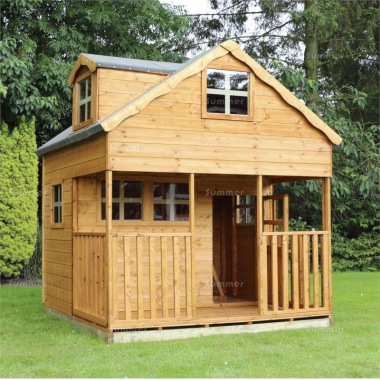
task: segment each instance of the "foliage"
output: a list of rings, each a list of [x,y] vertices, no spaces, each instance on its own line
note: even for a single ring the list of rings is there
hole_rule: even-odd
[[[0,377],[5,378],[293,378],[378,378],[380,374],[379,358],[380,352],[379,340],[380,328],[379,322],[380,306],[380,273],[333,273],[334,299],[333,326],[326,328],[313,328],[244,334],[221,335],[169,341],[109,345],[93,334],[78,329],[69,322],[57,318],[45,312],[41,304],[41,289],[36,287],[0,287],[0,332],[2,336],[0,348]]]
[[[306,220],[305,222],[300,215],[298,218],[294,219],[295,218],[290,218],[289,221],[289,230],[292,231],[311,231],[313,227],[309,226]]]
[[[161,3],[157,0],[127,0],[123,1],[103,0],[91,1],[55,0],[3,0],[1,6],[2,42],[0,46],[0,69],[1,117],[10,127],[17,124],[20,116],[24,115],[28,118],[35,116],[38,140],[39,144],[47,140],[63,128],[70,126],[71,120],[71,90],[67,83],[67,78],[78,56],[81,52],[145,59],[179,61],[183,59],[187,30],[187,21],[181,7]]]
[[[0,204],[0,274],[2,278],[18,277],[21,273],[23,267],[29,260],[35,248],[37,228],[37,192],[38,162],[35,152],[36,148],[35,128],[34,121],[27,123],[25,118],[21,118],[20,124],[11,131],[5,123],[1,123],[0,138],[0,161],[1,165],[0,190],[1,197]]]
[[[342,260],[342,268],[367,267],[356,262],[356,255],[350,255],[352,245],[358,249],[361,244],[364,255],[374,256],[372,248],[363,248],[370,238],[376,241],[377,232],[373,232],[380,219],[380,189],[379,114],[378,102],[379,96],[378,76],[379,64],[379,2],[372,0],[353,0],[349,1],[331,0],[305,0],[301,2],[294,0],[209,0],[210,5],[217,11],[216,15],[202,15],[194,20],[198,37],[212,45],[222,39],[233,38],[243,44],[245,51],[265,66],[290,90],[325,120],[327,124],[343,137],[342,145],[333,148],[334,175],[332,179],[332,214],[339,239],[333,241],[338,260]],[[290,216],[294,221],[294,228],[301,228],[296,224],[298,215],[302,215],[307,223],[317,227],[321,225],[321,189],[317,181],[276,184],[276,191],[290,194]]]
[[[359,235],[359,237],[351,239],[347,239],[336,234],[333,235],[333,270],[338,271],[354,270],[357,271],[375,271],[380,270],[380,235],[378,230],[375,230],[369,233],[363,233]]]
[[[37,238],[35,248],[33,253],[27,265],[25,265],[20,276],[25,279],[32,279],[41,278],[42,274],[42,233],[41,226],[42,225],[38,224],[37,234]]]

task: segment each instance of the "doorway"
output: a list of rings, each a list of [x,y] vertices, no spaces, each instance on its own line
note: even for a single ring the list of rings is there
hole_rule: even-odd
[[[223,196],[213,196],[213,299],[215,304],[224,304],[251,303],[257,301],[257,284],[256,235],[255,215],[256,205],[256,197],[252,196],[223,195]]]

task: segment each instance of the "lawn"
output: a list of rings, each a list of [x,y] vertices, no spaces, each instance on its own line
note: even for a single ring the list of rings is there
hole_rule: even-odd
[[[321,377],[380,377],[380,273],[335,273],[333,277],[334,283],[334,326],[326,329],[315,329],[293,330],[265,333],[216,336],[193,339],[161,342],[120,344],[108,345],[92,334],[79,331],[71,324],[57,319],[44,311],[41,302],[41,289],[37,287],[0,287],[0,377],[15,377],[19,378],[42,377],[62,378],[67,377],[93,378],[112,377],[116,378],[137,377],[209,377],[216,378],[243,377],[247,378],[260,377],[316,378]]]

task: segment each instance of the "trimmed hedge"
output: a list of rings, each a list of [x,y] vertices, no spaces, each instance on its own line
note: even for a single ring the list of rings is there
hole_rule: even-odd
[[[36,147],[35,125],[34,121],[26,122],[25,118],[21,118],[20,124],[11,130],[5,122],[0,125],[0,250],[0,276],[4,278],[19,277],[23,268],[28,262],[35,249],[37,236],[38,210],[38,159],[35,153]]]

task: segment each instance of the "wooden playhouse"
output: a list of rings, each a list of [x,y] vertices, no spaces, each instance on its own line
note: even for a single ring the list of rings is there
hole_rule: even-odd
[[[236,44],[229,40],[182,64],[137,60],[86,54],[80,55],[69,78],[69,84],[73,86],[73,125],[37,150],[43,161],[43,301],[45,306],[104,331],[112,333],[132,329],[162,329],[167,327],[202,326],[331,317],[332,309],[330,197],[330,179],[332,175],[332,144],[340,144],[341,138]],[[318,231],[289,231],[289,201],[286,195],[273,193],[276,183],[317,179],[322,182],[322,228]]]

